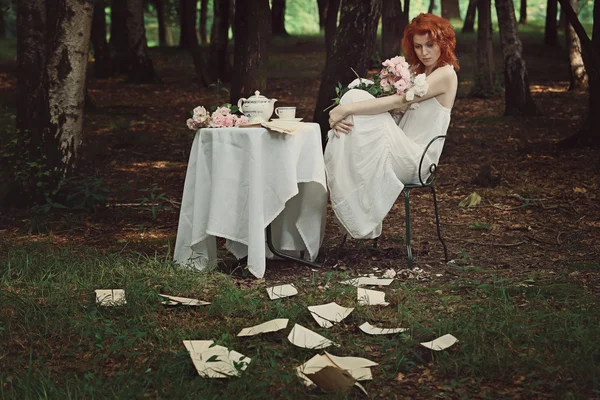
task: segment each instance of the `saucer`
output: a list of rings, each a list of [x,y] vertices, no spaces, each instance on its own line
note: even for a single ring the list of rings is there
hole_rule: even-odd
[[[291,121],[298,122],[300,121],[304,118],[292,118],[284,119],[277,117],[272,118],[273,121],[288,121],[293,122]]]

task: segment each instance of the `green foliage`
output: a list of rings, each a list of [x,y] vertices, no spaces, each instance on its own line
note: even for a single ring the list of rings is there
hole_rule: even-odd
[[[150,188],[140,189],[137,191],[148,194],[136,200],[140,202],[140,206],[145,209],[150,211],[153,219],[156,219],[157,213],[161,210],[171,210],[171,207],[164,205],[169,201],[166,197],[166,193],[159,187],[154,183]]]

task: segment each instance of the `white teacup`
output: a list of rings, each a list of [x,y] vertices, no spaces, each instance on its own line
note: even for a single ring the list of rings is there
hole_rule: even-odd
[[[275,114],[281,119],[295,119],[296,111],[296,107],[277,107],[275,110]]]

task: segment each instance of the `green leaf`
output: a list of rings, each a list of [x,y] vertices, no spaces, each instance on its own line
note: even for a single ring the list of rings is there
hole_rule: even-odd
[[[470,194],[464,199],[459,203],[459,207],[470,207],[479,205],[481,201],[481,196],[476,193],[477,192],[473,192]]]

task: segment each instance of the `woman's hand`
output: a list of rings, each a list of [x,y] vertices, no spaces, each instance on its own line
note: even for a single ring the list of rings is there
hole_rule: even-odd
[[[352,128],[353,123],[344,119],[349,116],[348,106],[344,105],[338,105],[329,112],[329,124],[333,131],[336,137],[340,137],[340,133],[348,134]]]

